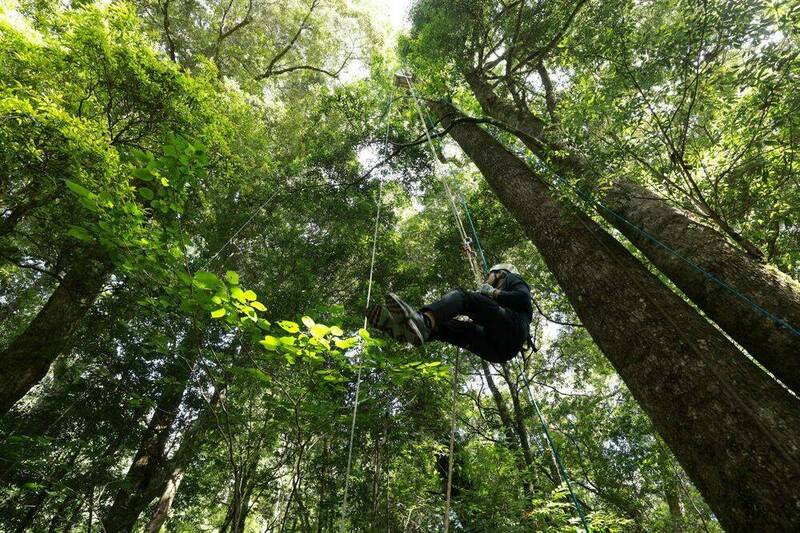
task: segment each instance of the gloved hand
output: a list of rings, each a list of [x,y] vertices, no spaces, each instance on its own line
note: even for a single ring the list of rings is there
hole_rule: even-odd
[[[493,286],[488,283],[484,283],[479,287],[479,292],[484,295],[490,297],[492,297],[493,294],[495,289]]]

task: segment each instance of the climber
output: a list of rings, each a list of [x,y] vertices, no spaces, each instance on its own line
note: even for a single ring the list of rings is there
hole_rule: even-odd
[[[385,305],[375,305],[368,310],[369,324],[399,341],[404,341],[419,346],[429,341],[438,340],[469,350],[487,361],[501,363],[508,361],[518,354],[529,337],[529,326],[532,319],[532,307],[529,287],[512,264],[502,263],[493,266],[478,291],[455,290],[448,293],[440,300],[415,310],[395,294],[389,293],[385,299]],[[456,316],[466,316],[471,320],[457,320]]]

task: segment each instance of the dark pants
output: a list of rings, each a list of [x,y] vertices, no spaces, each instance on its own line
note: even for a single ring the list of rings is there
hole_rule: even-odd
[[[435,329],[429,339],[442,341],[466,349],[490,362],[503,363],[513,358],[520,351],[528,333],[519,319],[515,317],[513,312],[499,305],[494,299],[479,293],[460,289],[450,292],[438,301],[423,307],[422,311],[430,311],[435,318]],[[461,314],[472,319],[468,321],[454,319]]]

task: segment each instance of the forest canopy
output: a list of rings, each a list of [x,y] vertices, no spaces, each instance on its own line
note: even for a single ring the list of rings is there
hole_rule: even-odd
[[[796,531],[800,524],[800,359],[800,5],[790,1],[582,0],[417,0],[401,11],[394,2],[329,0],[138,0],[119,2],[3,0],[0,14],[0,531],[613,531]],[[501,364],[439,341],[421,348],[396,341],[367,325],[367,308],[395,292],[418,307],[457,289],[476,292],[494,263],[513,263],[530,292],[533,315],[521,354]]]

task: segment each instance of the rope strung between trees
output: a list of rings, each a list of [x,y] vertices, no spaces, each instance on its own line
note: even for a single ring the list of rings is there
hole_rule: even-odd
[[[554,171],[547,163],[537,156],[530,158],[539,169],[552,176],[556,183],[565,185],[572,190],[583,200],[616,218],[639,233],[654,244],[663,249],[718,286],[731,293],[737,298],[750,306],[765,317],[777,325],[786,329],[800,338],[800,329],[777,316],[755,302],[747,296],[728,284],[724,281],[686,257],[653,235],[642,227],[632,222],[623,216],[594,198],[588,193],[580,189],[574,184],[564,178]]]
[[[348,454],[346,468],[345,485],[341,509],[340,526],[340,531],[344,531],[346,521],[348,501],[350,472],[351,472],[354,435],[357,416],[362,370],[360,360],[357,367],[357,372],[348,448]],[[383,180],[379,178],[376,212],[371,255],[363,328],[367,329],[368,321],[367,315],[371,301],[371,293],[373,281],[380,217],[382,202]],[[387,106],[386,117],[386,126],[383,145],[384,153],[387,149],[390,124],[389,118],[393,99],[393,91],[391,92]]]

